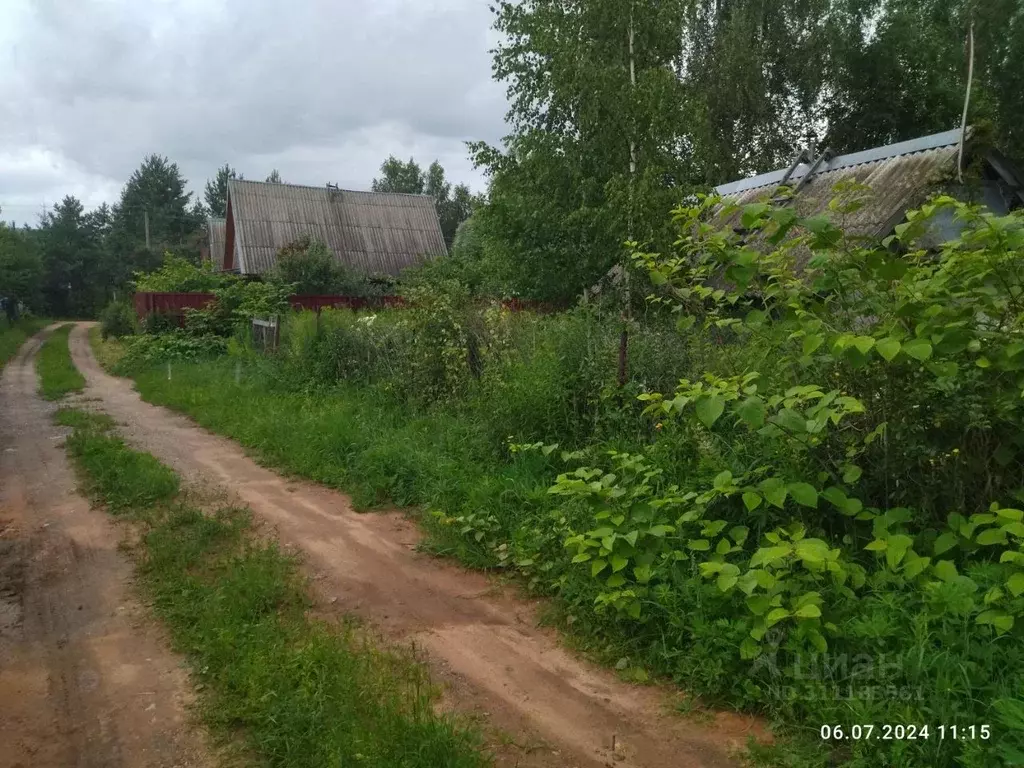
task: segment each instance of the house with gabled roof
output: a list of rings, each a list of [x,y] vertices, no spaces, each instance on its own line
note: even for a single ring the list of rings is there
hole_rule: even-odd
[[[223,247],[222,269],[246,275],[260,275],[274,267],[279,250],[304,236],[323,242],[341,265],[371,275],[397,275],[406,268],[448,253],[433,200],[429,196],[344,190],[331,185],[320,187],[230,179],[228,189]],[[212,262],[218,264],[218,255],[211,252]]]
[[[726,201],[740,206],[782,198],[803,217],[828,214],[835,187],[842,182],[853,182],[865,185],[871,190],[860,209],[843,217],[842,225],[847,234],[877,238],[888,236],[909,211],[918,207],[934,194],[945,193],[962,200],[981,204],[1000,216],[1024,206],[1024,174],[1003,154],[976,138],[970,128],[963,132],[959,129],[853,153],[838,155],[827,149],[819,153],[812,149],[799,152],[789,167],[720,185],[714,190]],[[951,216],[932,222],[937,235],[955,234],[956,226]],[[741,212],[734,212],[724,224],[738,226]],[[785,198],[779,196],[784,187],[789,190]],[[959,168],[967,168],[960,181]]]

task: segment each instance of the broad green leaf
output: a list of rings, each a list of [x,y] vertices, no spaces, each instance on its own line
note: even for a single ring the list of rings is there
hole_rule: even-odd
[[[824,342],[824,338],[820,335],[816,334],[810,334],[805,336],[803,342],[803,352],[804,356],[813,354]]]
[[[727,574],[723,574],[718,577],[717,584],[718,588],[723,592],[727,592],[735,585],[738,580],[737,575]]]
[[[1001,526],[1001,529],[1005,532],[1018,538],[1024,538],[1024,523],[1014,521],[1014,522],[1007,523]]]
[[[763,564],[770,564],[777,560],[787,557],[794,549],[789,545],[779,545],[781,546],[763,547],[757,550],[751,558],[750,563],[750,567],[755,568]]]
[[[752,310],[744,317],[744,324],[752,328],[758,328],[764,325],[766,317],[766,312],[759,310]]]
[[[686,315],[679,318],[676,323],[676,327],[679,332],[684,332],[692,328],[696,321],[696,317],[691,315]]]
[[[976,538],[977,544],[984,546],[989,546],[1006,543],[1006,532],[999,528],[990,528],[980,532]]]
[[[628,558],[619,556],[613,556],[610,560],[613,573],[616,573],[622,570],[627,566],[629,562]]]
[[[872,551],[885,551],[889,545],[885,539],[876,539],[865,546],[865,550]]]
[[[859,466],[850,464],[845,467],[842,478],[844,483],[853,484],[862,476],[862,470]]]
[[[942,560],[934,564],[933,571],[938,578],[948,583],[954,581],[959,575],[954,563],[948,560]]]
[[[782,408],[771,420],[771,422],[791,433],[800,434],[807,432],[807,420],[794,410],[787,408]]]
[[[1024,572],[1018,572],[1009,577],[1006,583],[1007,588],[1014,597],[1018,597],[1022,594],[1024,594]]]
[[[959,540],[956,534],[950,532],[946,532],[937,537],[934,543],[933,552],[936,556],[940,555],[956,546]]]
[[[1005,518],[1009,520],[1019,522],[1024,521],[1024,511],[1018,509],[1006,508],[1001,508],[996,511],[996,515],[999,517]]]
[[[819,618],[821,615],[821,611],[818,605],[812,603],[804,605],[796,610],[793,615],[798,618],[803,618],[807,619],[814,618]]]
[[[696,412],[700,421],[708,428],[712,427],[724,411],[724,401],[718,396],[704,397],[699,401],[696,407]]]
[[[890,535],[887,541],[887,545],[885,557],[888,565],[890,569],[896,569],[913,542],[912,538],[906,535],[900,534]]]
[[[582,553],[577,555],[573,558],[571,562],[575,564],[585,562],[591,560],[591,554],[586,553]]]
[[[762,399],[756,395],[747,398],[736,407],[736,413],[751,429],[758,429],[764,426],[766,411],[764,403]]]
[[[600,559],[593,561],[591,571],[592,577],[596,577],[598,575],[606,568],[608,564],[607,560],[603,559]]]
[[[830,551],[827,543],[821,539],[811,538],[809,539],[803,539],[796,543],[795,548],[795,553],[803,561],[816,564],[824,562]]]
[[[995,610],[986,610],[979,614],[976,619],[976,623],[983,625],[991,625],[995,627],[1000,635],[1008,631],[1014,626],[1014,616]]]
[[[806,483],[799,482],[797,483],[791,483],[788,487],[789,495],[798,503],[804,506],[817,508],[818,498],[817,490],[812,486]]]
[[[713,486],[716,490],[722,490],[731,486],[733,477],[731,471],[725,470],[717,475],[714,479]]]
[[[608,578],[606,582],[606,586],[614,589],[623,586],[626,582],[625,577],[620,573],[615,573]]]
[[[709,541],[705,539],[699,539],[695,540],[688,541],[688,548],[695,551],[706,551],[710,550],[711,546]]]
[[[740,643],[740,649],[741,659],[746,660],[751,660],[758,657],[762,651],[761,647],[756,641],[749,637],[747,637]]]
[[[788,610],[781,608],[777,608],[769,612],[765,618],[766,627],[771,627],[790,616],[790,612]]]
[[[927,557],[918,557],[913,559],[908,558],[904,560],[903,572],[904,576],[909,579],[917,578],[928,566],[931,562],[931,559]]]
[[[783,508],[788,494],[788,490],[785,484],[780,480],[776,478],[772,478],[761,483],[760,488],[766,500],[771,504],[779,508]]]
[[[760,616],[766,613],[770,606],[770,598],[766,595],[753,595],[745,599],[746,604],[749,610],[754,614]]]
[[[762,504],[763,498],[758,494],[750,491],[743,493],[742,498],[745,506],[748,511],[752,511],[758,508]]]
[[[643,584],[647,584],[650,580],[652,576],[652,569],[650,565],[642,565],[634,567],[633,571],[634,575],[638,583]]]
[[[922,361],[929,359],[932,353],[932,347],[931,343],[924,339],[916,338],[903,343],[902,347],[902,351],[912,358]]]
[[[891,361],[899,354],[901,347],[900,342],[896,339],[891,337],[887,337],[876,342],[875,348],[882,357],[887,361]]]
[[[845,492],[841,489],[835,486],[831,486],[824,491],[821,494],[825,499],[837,507],[842,508],[847,499]]]
[[[868,336],[856,336],[853,341],[853,345],[857,350],[863,354],[867,354],[875,345],[875,338]]]

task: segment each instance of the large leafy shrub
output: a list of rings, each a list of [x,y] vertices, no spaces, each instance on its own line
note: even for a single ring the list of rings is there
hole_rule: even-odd
[[[743,234],[716,224],[731,214],[713,197],[674,213],[681,233],[676,254],[636,254],[661,289],[651,300],[676,312],[681,328],[733,336],[724,346],[747,351],[700,357],[704,374],[684,377],[669,393],[649,391],[639,396],[660,437],[641,452],[567,454],[566,460],[579,466],[560,475],[550,492],[561,500],[553,528],[575,564],[568,569],[547,550],[514,549],[509,556],[530,571],[548,563],[548,583],[594,622],[595,631],[630,636],[636,649],[695,689],[818,722],[934,724],[993,721],[1017,705],[991,706],[1021,691],[1024,629],[1024,436],[1024,216],[996,217],[948,198],[938,198],[910,216],[884,244],[853,238],[825,217],[802,219],[791,207],[758,204],[741,211]],[[854,758],[896,765],[993,765],[993,745],[922,739],[897,745],[866,742],[850,745]],[[939,214],[952,215],[963,228],[958,238],[934,247],[928,223]],[[837,220],[860,209],[865,190],[846,186],[831,206]],[[683,440],[699,448],[682,465],[663,462],[662,443]],[[998,737],[1003,754],[1019,749],[1019,732]]]
[[[304,235],[278,251],[276,265],[267,276],[269,281],[281,284],[294,285],[294,292],[300,295],[337,295],[361,297],[379,295],[387,292],[388,280],[362,273],[339,262],[331,251],[323,242]]]
[[[102,337],[106,339],[110,337],[119,338],[136,333],[137,321],[135,310],[128,301],[114,301],[107,305],[100,314],[100,325]]]
[[[134,282],[136,290],[142,292],[212,292],[229,282],[238,278],[234,275],[215,272],[211,262],[204,262],[198,265],[186,259],[167,253],[159,269],[149,273],[136,273]]]

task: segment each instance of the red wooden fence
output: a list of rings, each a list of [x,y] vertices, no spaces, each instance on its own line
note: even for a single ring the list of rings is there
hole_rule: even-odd
[[[151,315],[158,314],[174,316],[183,320],[186,309],[202,309],[214,300],[215,296],[209,293],[138,292],[134,297],[134,304],[138,318],[142,320]],[[407,302],[400,296],[364,297],[317,295],[295,295],[288,298],[293,309],[316,311],[327,308],[364,309],[375,309],[407,306]],[[518,299],[507,299],[502,301],[502,306],[512,311],[553,311],[554,307],[543,303]]]

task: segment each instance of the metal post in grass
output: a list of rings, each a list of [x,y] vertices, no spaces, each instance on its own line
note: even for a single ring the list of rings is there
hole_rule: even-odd
[[[167,380],[171,382],[172,376],[171,363],[172,362],[168,361],[167,366]]]

